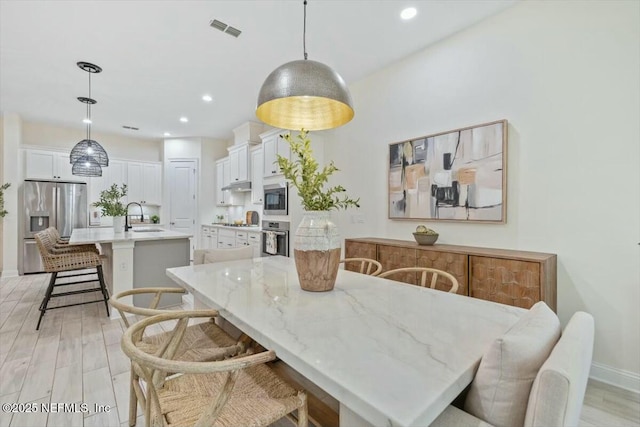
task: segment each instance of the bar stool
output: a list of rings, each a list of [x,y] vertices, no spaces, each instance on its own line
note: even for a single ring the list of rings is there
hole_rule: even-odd
[[[51,273],[51,277],[45,295],[39,308],[40,314],[36,330],[39,330],[40,324],[47,309],[55,309],[104,301],[108,317],[109,309],[108,303],[109,295],[105,285],[102,267],[102,262],[95,246],[93,251],[89,248],[77,249],[72,245],[60,247],[49,229],[36,234],[35,238],[46,272]],[[47,307],[51,298],[101,291],[103,298],[91,301],[73,303],[52,307]],[[53,293],[54,287],[66,286],[83,283],[91,283],[97,280],[100,287],[96,287],[65,292]],[[97,275],[97,278],[59,282],[58,280],[76,277],[80,278],[89,275]],[[58,273],[79,271],[89,269],[96,271],[82,272],[62,275]]]

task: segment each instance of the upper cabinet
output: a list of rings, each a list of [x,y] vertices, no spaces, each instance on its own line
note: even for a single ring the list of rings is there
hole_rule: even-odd
[[[54,151],[26,149],[26,179],[58,180],[88,182],[87,177],[77,176],[72,175],[72,166],[69,160],[69,153]]]
[[[248,181],[250,177],[249,166],[249,147],[248,143],[236,145],[228,148],[229,154],[229,183],[237,182]]]
[[[129,202],[136,202],[149,205],[161,205],[162,194],[161,190],[162,170],[160,163],[132,162],[127,162],[128,194],[127,194]]]
[[[260,135],[263,142],[263,159],[264,177],[269,177],[283,174],[277,163],[277,155],[290,159],[290,149],[288,143],[280,135],[288,132],[289,131],[273,130]]]
[[[232,193],[229,191],[223,191],[222,188],[230,184],[230,158],[228,157],[216,161],[216,205],[221,206],[226,206],[233,205],[234,201]]]
[[[252,204],[263,205],[263,177],[264,173],[263,166],[263,147],[257,147],[252,149],[250,153],[251,179],[252,184],[251,191],[251,198]]]
[[[90,204],[99,200],[101,192],[110,188],[112,184],[116,184],[119,188],[123,184],[127,184],[127,163],[122,161],[110,160],[108,167],[103,168],[101,177],[91,177],[90,181],[89,200]],[[122,202],[127,202],[128,198],[126,195]]]

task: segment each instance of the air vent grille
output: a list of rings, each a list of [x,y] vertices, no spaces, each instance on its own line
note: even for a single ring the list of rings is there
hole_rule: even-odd
[[[210,21],[210,26],[232,36],[237,38],[241,33],[242,31],[216,19]]]
[[[214,28],[224,32],[228,26],[228,25],[220,21],[214,19],[210,22],[210,26]]]
[[[230,35],[237,38],[241,33],[241,31],[233,27],[229,26],[225,32]]]
[[[129,126],[125,125],[121,126],[125,129],[134,130],[134,131],[138,131],[140,129],[137,127]]]

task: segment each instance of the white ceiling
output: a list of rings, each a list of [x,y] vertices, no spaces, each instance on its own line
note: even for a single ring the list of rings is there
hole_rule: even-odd
[[[79,61],[92,62],[102,67],[104,72],[92,76],[92,96],[99,102],[92,108],[93,130],[149,138],[162,138],[165,131],[175,137],[200,136],[224,139],[231,138],[233,128],[248,120],[254,120],[257,94],[266,76],[281,63],[302,58],[302,1],[267,0],[251,1],[45,1],[1,0],[0,8],[0,112],[18,113],[24,120],[45,122],[82,129],[85,106],[75,99],[79,96],[88,96],[88,76],[75,65]],[[309,0],[307,11],[307,48],[309,58],[330,65],[350,84],[398,60],[508,7],[518,0],[428,0],[366,1]],[[237,39],[208,26],[211,19],[217,19],[243,31]],[[416,6],[419,15],[409,21],[402,21],[398,14],[406,6]],[[211,94],[215,100],[207,105],[200,98],[205,93]],[[122,125],[138,127],[139,131],[123,130]],[[184,115],[190,119],[185,125],[177,120]]]

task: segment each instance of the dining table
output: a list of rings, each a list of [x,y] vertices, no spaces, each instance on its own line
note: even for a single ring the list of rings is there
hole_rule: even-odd
[[[171,279],[191,293],[198,305],[218,310],[221,316],[266,348],[275,351],[277,357],[340,402],[340,426],[428,426],[471,383],[483,354],[494,340],[502,335],[525,313],[524,309],[345,270],[338,271],[334,289],[326,292],[311,292],[300,289],[294,258],[279,256],[170,268],[165,271]]]

